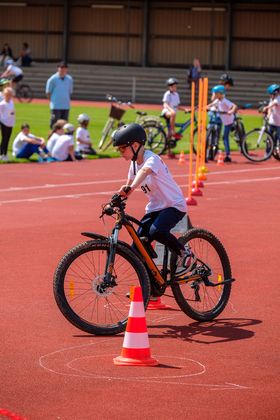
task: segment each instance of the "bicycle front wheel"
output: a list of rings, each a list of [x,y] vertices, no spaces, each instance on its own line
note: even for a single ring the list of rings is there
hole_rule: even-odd
[[[175,298],[182,311],[191,318],[198,321],[210,321],[217,317],[224,309],[229,299],[231,290],[231,269],[229,259],[223,246],[219,240],[211,233],[206,230],[197,228],[192,228],[179,240],[185,245],[187,244],[197,259],[196,266],[190,276],[190,281],[180,283],[174,279],[171,284],[172,290]]]
[[[100,335],[111,335],[119,333],[125,330],[127,321],[129,301],[127,294],[130,290],[130,286],[141,286],[145,309],[148,303],[150,295],[150,283],[148,274],[142,262],[128,246],[117,244],[115,261],[111,279],[109,285],[104,283],[106,262],[110,251],[110,244],[106,241],[87,241],[76,246],[67,252],[60,262],[54,275],[54,296],[59,309],[69,322],[81,330],[91,334]]]
[[[145,130],[147,138],[146,144],[146,148],[150,149],[152,151],[156,154],[160,155],[163,154],[167,147],[167,138],[166,134],[164,130],[161,126],[153,124],[149,125],[150,124],[146,123],[142,125]]]
[[[20,102],[28,103],[32,101],[33,97],[33,93],[29,85],[25,84],[21,84],[17,90],[16,91],[16,95]]]
[[[246,134],[241,143],[241,150],[244,156],[249,160],[255,162],[260,162],[268,160],[272,154],[274,145],[272,136],[266,131],[262,129],[254,129]]]
[[[205,153],[206,158],[206,162],[210,160],[214,160],[218,151],[218,140],[219,140],[217,131],[213,128],[211,128],[207,130],[206,139],[206,155]]]

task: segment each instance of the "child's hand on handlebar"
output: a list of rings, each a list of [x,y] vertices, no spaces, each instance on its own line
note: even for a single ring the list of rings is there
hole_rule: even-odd
[[[124,185],[119,189],[118,193],[123,197],[126,197],[130,195],[132,192],[132,190],[130,186],[128,185]]]

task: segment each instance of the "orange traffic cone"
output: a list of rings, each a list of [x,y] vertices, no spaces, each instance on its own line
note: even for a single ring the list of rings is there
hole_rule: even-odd
[[[185,162],[185,158],[184,153],[182,150],[179,156],[178,164],[184,164]]]
[[[142,293],[141,287],[132,287],[131,292],[131,301],[127,325],[124,338],[123,347],[121,353],[121,355],[113,359],[114,364],[118,365],[135,366],[155,366],[159,364],[157,360],[151,357],[146,322]]]
[[[221,151],[220,150],[218,154],[217,165],[224,165],[223,156]]]
[[[162,302],[160,297],[156,298],[150,298],[150,300],[147,307],[147,310],[156,310],[169,309],[173,309],[172,306],[165,304]]]

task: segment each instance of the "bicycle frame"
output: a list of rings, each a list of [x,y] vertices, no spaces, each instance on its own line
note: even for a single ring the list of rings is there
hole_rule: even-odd
[[[125,227],[133,242],[142,256],[144,260],[152,274],[156,282],[161,286],[165,284],[166,282],[162,276],[153,260],[148,253],[143,244],[137,233],[130,220],[135,223],[142,225],[139,221],[130,216],[118,214],[118,216],[110,238],[110,243],[113,248],[113,252],[111,252],[108,258],[108,269],[112,272],[115,255],[115,249],[118,239],[119,233],[123,225]]]

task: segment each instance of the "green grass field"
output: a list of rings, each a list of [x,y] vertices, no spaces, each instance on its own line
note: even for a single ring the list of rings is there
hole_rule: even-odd
[[[16,125],[13,130],[9,145],[9,154],[10,162],[27,162],[27,160],[21,159],[14,159],[11,152],[13,140],[20,130],[21,124],[27,122],[31,128],[31,133],[44,138],[47,139],[49,132],[49,128],[50,112],[48,104],[39,104],[35,103],[25,104],[15,102],[16,112]],[[101,136],[102,129],[108,117],[108,114],[109,104],[107,108],[101,108],[82,106],[72,106],[70,113],[70,122],[74,124],[77,128],[77,116],[81,113],[87,113],[90,117],[90,122],[89,129],[93,143],[93,147],[97,149],[97,145]],[[262,120],[261,115],[253,116],[247,116],[243,116],[243,121],[247,132],[248,131],[255,127],[261,126]],[[186,153],[188,149],[189,130],[186,130],[184,137],[178,142],[174,152],[179,154],[182,149]],[[101,152],[93,158],[115,157],[120,155],[111,147],[104,152]],[[128,110],[124,116],[124,122],[134,122],[136,115],[134,110]],[[183,112],[178,112],[177,121],[182,123],[186,117]],[[159,115],[161,111],[153,111],[144,109],[140,109],[151,115]],[[231,144],[232,150],[236,149],[236,144]],[[37,159],[35,155],[30,159],[36,161]]]

